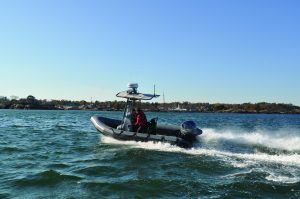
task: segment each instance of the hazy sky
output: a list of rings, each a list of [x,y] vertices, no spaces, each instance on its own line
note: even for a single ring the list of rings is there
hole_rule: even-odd
[[[258,102],[264,101],[268,102],[300,104],[300,0],[253,0],[249,1],[231,0],[135,0],[108,0],[104,1],[80,0],[35,1],[27,0],[0,0],[0,95],[25,97],[30,94],[39,99],[53,99],[94,100],[114,100],[117,92],[125,90],[128,82],[138,82],[142,92],[152,92],[154,83],[159,94],[165,93],[166,101],[217,102],[229,103]]]

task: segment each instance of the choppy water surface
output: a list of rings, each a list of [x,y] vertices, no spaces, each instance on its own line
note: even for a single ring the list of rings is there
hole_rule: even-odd
[[[237,114],[172,113],[147,113],[149,118],[159,115],[159,122],[175,124],[179,124],[186,120],[194,120],[204,132],[195,147],[189,150],[161,143],[145,143],[129,141],[124,142],[101,136],[94,128],[89,120],[92,115],[100,115],[120,119],[122,112],[56,111],[0,110],[0,198],[142,198],[146,197],[163,198],[300,198],[300,115],[271,115]]]

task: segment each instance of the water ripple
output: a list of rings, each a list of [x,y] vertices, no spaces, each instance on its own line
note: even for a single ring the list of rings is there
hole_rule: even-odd
[[[126,141],[119,141],[102,136],[97,132],[90,122],[90,117],[96,114],[117,119],[121,118],[122,112],[63,111],[0,110],[0,160],[1,164],[0,175],[0,198],[149,198],[286,198],[300,198],[300,185],[300,154],[298,142],[300,135],[300,115],[217,114],[189,113],[146,113],[149,118],[159,115],[159,122],[164,123],[179,124],[186,120],[193,120],[205,131],[194,148],[187,150],[168,144],[162,143]]]

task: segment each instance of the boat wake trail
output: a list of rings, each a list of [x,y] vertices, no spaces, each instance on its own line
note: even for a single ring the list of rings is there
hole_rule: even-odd
[[[249,176],[253,175],[257,176],[257,174],[268,181],[287,184],[294,184],[300,182],[300,158],[299,147],[295,142],[299,142],[299,136],[291,136],[285,135],[280,137],[278,132],[273,137],[266,133],[257,132],[253,133],[237,133],[232,131],[220,132],[210,129],[205,129],[203,135],[200,136],[198,145],[190,149],[184,149],[167,143],[155,142],[119,141],[109,137],[102,136],[101,141],[103,143],[113,145],[117,145],[131,149],[143,149],[147,150],[158,151],[196,156],[195,158],[200,158],[203,163],[207,162],[216,161],[228,171],[228,167],[233,169],[231,174],[233,178],[238,178],[246,172]],[[235,146],[243,143],[243,147],[252,149],[256,145],[261,145],[265,147],[277,148],[281,150],[267,150],[262,152],[258,150],[239,150],[240,148]],[[226,144],[230,143],[235,150],[229,150],[226,148],[218,147],[223,140],[227,141]],[[289,150],[288,152],[282,151],[283,150]]]
[[[228,160],[232,163],[233,166],[238,167],[242,167],[246,166],[250,164],[255,164],[257,161],[262,162],[275,163],[285,165],[290,165],[300,167],[300,154],[296,153],[288,154],[272,154],[257,152],[253,153],[249,153],[233,152],[222,150],[203,148],[200,146],[189,149],[185,149],[166,143],[156,142],[158,143],[150,142],[144,142],[126,141],[122,141],[116,140],[110,137],[102,136],[102,142],[104,143],[126,145],[132,148],[141,148],[149,150],[163,151],[168,152],[183,153],[192,155],[196,155],[216,157],[221,159]]]
[[[217,131],[213,129],[203,129],[203,135],[201,135],[200,139],[205,142],[212,142],[220,140],[228,140],[237,143],[256,145],[258,145],[270,148],[290,151],[293,152],[300,152],[300,135],[299,137],[300,131],[297,136],[296,131],[290,130],[285,130],[273,132],[262,131],[250,132],[252,133],[246,132],[240,132],[231,130],[221,131]]]

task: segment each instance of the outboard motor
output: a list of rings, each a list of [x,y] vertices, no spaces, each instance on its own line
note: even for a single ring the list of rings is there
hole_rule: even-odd
[[[181,124],[180,134],[181,132],[181,137],[185,140],[191,142],[195,141],[196,140],[196,136],[200,135],[201,133],[202,135],[202,130],[198,128],[197,127],[195,123],[196,122],[190,121],[186,121]]]

